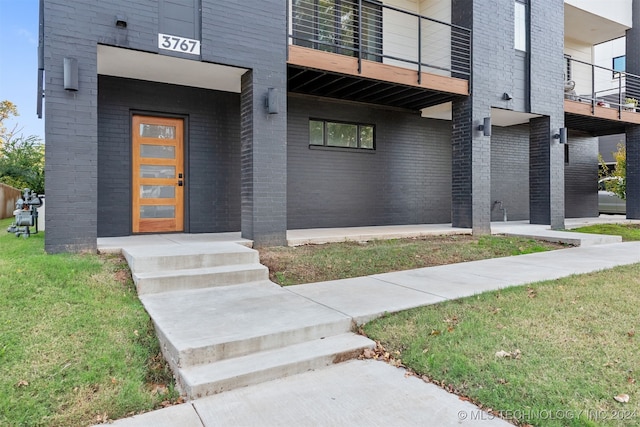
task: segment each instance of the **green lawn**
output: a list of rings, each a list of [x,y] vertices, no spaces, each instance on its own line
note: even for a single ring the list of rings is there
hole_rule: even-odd
[[[393,271],[412,269],[424,267],[515,255],[551,250],[566,247],[559,244],[538,241],[520,237],[451,235],[387,240],[376,240],[368,242],[350,242],[294,247],[260,248],[260,261],[269,268],[271,280],[283,286],[363,276]]]
[[[600,272],[498,291],[412,310],[388,316],[365,325],[363,329],[368,336],[381,342],[383,347],[409,368],[448,388],[523,425],[550,426],[640,426],[640,311],[640,263]],[[598,228],[610,234],[625,234],[625,240],[640,240],[635,225]],[[630,396],[630,403],[620,403],[613,398],[622,394]],[[498,352],[510,353],[513,357],[499,357]]]
[[[171,376],[159,353],[159,346],[149,318],[138,299],[126,263],[120,256],[76,255],[45,255],[43,248],[43,233],[32,235],[29,239],[17,238],[5,231],[11,220],[1,220],[0,225],[0,363],[0,426],[79,426],[122,417],[161,406],[163,401],[175,400],[177,394],[172,391]]]
[[[599,234],[618,235],[623,237],[623,241],[627,241],[640,240],[640,224],[599,224],[570,230],[572,231],[595,234]]]

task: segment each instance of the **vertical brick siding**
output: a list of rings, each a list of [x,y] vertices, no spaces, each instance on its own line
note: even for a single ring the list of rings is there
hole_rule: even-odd
[[[529,126],[525,125],[508,127],[494,127],[491,138],[491,221],[503,221],[503,213],[495,202],[500,201],[507,210],[508,221],[529,219],[529,177],[526,172],[529,166]]]
[[[303,228],[428,223],[447,223],[451,221],[451,163],[450,122],[422,118],[417,114],[297,96],[289,97],[288,152],[288,225],[290,229]],[[372,152],[360,150],[309,149],[309,118],[343,121],[375,125],[376,150]]]

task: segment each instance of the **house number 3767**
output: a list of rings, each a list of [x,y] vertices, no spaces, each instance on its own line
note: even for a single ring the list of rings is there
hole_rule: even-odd
[[[198,55],[200,54],[200,41],[182,37],[164,34],[159,33],[158,36],[158,48],[168,50],[191,54]]]

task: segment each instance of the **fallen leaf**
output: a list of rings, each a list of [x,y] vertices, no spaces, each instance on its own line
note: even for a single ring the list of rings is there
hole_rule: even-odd
[[[372,349],[366,348],[363,353],[363,357],[366,359],[372,359],[375,355],[375,351]]]
[[[629,376],[627,380],[629,384],[633,384],[637,381],[634,378],[630,377]]]
[[[152,385],[151,394],[154,395],[163,395],[167,393],[168,393],[168,388],[163,384],[154,384]]]
[[[112,377],[111,380],[112,384],[117,384],[117,382],[116,378]]]
[[[522,353],[521,350],[517,349],[512,352],[507,352],[503,350],[496,352],[495,356],[501,358],[507,358],[520,359]]]
[[[28,382],[24,380],[20,380],[17,384],[17,387],[24,387],[29,385],[29,383]]]
[[[140,336],[139,335],[139,334],[138,330],[134,330],[134,332],[133,332],[136,337]]]
[[[442,333],[438,330],[433,329],[430,334],[432,336],[436,336],[441,334]]]
[[[455,326],[449,326],[447,329],[447,330],[449,333],[453,332],[455,328],[453,327]]]
[[[630,338],[634,336],[635,335],[635,331],[633,330],[632,330],[627,333]]]
[[[628,403],[630,399],[629,395],[627,394],[620,394],[616,396],[614,396],[614,398],[615,400],[621,403]]]
[[[527,288],[527,294],[529,298],[535,298],[537,296],[536,291],[532,288],[528,287],[530,288]]]

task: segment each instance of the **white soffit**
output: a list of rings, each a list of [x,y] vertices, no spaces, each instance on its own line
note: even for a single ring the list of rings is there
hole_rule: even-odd
[[[491,108],[491,122],[492,126],[504,127],[522,124],[528,124],[531,118],[542,117],[537,114],[518,112],[497,108]]]
[[[491,120],[492,126],[505,127],[522,124],[528,124],[531,118],[540,117],[540,115],[497,108],[491,108]],[[452,103],[448,102],[421,110],[421,116],[427,118],[447,120],[452,120]]]
[[[241,89],[241,77],[247,70],[245,69],[173,57],[169,56],[107,46],[98,45],[97,52],[97,68],[98,74],[188,86],[216,90],[239,93]]]
[[[625,31],[631,27],[631,3],[626,0],[614,0],[612,1],[598,1],[607,7],[611,10],[622,13],[620,17],[616,16],[621,13],[603,15],[599,10],[591,8],[586,8],[591,5],[582,1],[566,1],[564,6],[565,14],[564,18],[565,26],[565,37],[583,42],[587,44],[593,45],[621,37],[625,35]],[[624,12],[628,9],[628,13]]]
[[[452,120],[452,102],[448,102],[434,106],[425,108],[421,110],[421,116],[425,118],[439,119],[444,120]]]

